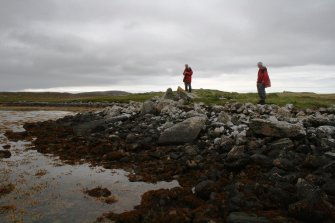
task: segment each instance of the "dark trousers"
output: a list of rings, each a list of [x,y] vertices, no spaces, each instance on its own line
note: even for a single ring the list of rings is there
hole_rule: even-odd
[[[257,83],[257,89],[259,97],[261,101],[261,102],[265,103],[266,95],[265,86],[261,83]]]
[[[192,91],[191,84],[191,83],[184,82],[185,86],[185,91],[191,92]]]

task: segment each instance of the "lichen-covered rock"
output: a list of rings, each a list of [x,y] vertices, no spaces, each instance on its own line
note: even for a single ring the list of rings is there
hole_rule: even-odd
[[[260,119],[252,119],[250,123],[250,128],[254,133],[266,136],[282,138],[284,137],[287,138],[294,138],[306,136],[306,132],[302,125],[295,124],[291,124],[287,122],[283,121],[277,121],[277,122]]]
[[[119,106],[115,105],[114,106],[105,108],[102,112],[105,116],[112,117],[116,116],[121,114],[123,108]]]
[[[320,115],[316,116],[310,116],[304,119],[303,122],[306,127],[317,127],[326,125],[335,126],[335,121],[333,120],[331,120],[327,117]]]
[[[167,106],[171,106],[175,107],[177,106],[177,102],[170,99],[161,99],[161,101],[160,99],[156,105],[155,103],[155,107],[156,111],[160,112],[159,113]]]
[[[222,111],[222,113],[221,111],[218,117],[218,122],[223,122],[221,123],[227,124],[232,121],[231,120],[230,114],[229,116],[226,112]]]
[[[277,120],[284,121],[288,121],[292,116],[291,111],[286,108],[279,108],[277,112],[276,117],[279,119]]]
[[[329,138],[334,137],[335,139],[335,126],[318,126],[320,127],[316,128],[316,135],[320,138]]]
[[[185,90],[180,87],[178,87],[177,90],[177,95],[179,98],[189,102],[193,100],[193,99],[197,97],[194,94],[186,92]]]
[[[154,102],[149,100],[150,101],[145,101],[142,105],[141,109],[141,113],[142,115],[149,114],[154,114],[156,111],[155,104]]]
[[[227,169],[234,172],[239,171],[245,167],[249,162],[250,161],[250,157],[245,153],[245,146],[236,146],[232,148],[227,155],[226,159],[224,164],[226,169]]]
[[[335,150],[335,139],[329,138],[322,138],[320,142],[322,150],[324,151],[328,151],[332,149],[334,152]]]
[[[191,142],[197,138],[201,130],[205,124],[206,120],[204,117],[192,117],[190,118],[185,120],[185,121],[178,123],[171,127],[167,129],[160,135],[159,139],[159,143],[162,144],[179,144],[184,143]]]
[[[174,96],[173,92],[171,88],[168,88],[162,98],[165,99],[169,99],[174,100],[175,98],[175,94]]]

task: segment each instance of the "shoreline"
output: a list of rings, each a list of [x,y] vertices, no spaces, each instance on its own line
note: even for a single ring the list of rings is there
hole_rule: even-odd
[[[37,102],[5,102],[7,103],[0,102],[0,110],[9,110],[22,111],[43,110],[57,110],[68,111],[81,112],[98,110],[107,107],[115,105],[117,103],[59,103]]]
[[[132,211],[119,214],[110,213],[103,216],[112,220],[126,222],[141,222],[141,219],[151,219],[157,222],[189,222],[195,221],[236,222],[242,218],[250,222],[293,222],[310,220],[319,221],[327,219],[334,220],[335,193],[332,188],[335,163],[333,155],[335,151],[332,146],[335,139],[335,117],[333,109],[299,109],[290,104],[282,107],[275,105],[255,105],[251,103],[233,103],[224,105],[206,105],[202,103],[186,102],[188,95],[181,92],[178,96],[167,93],[161,98],[154,98],[143,103],[135,102],[124,104],[119,103],[99,111],[83,113],[57,120],[24,125],[26,132],[17,134],[8,132],[5,136],[16,140],[27,137],[37,137],[33,144],[35,149],[42,153],[51,153],[70,163],[81,161],[110,168],[131,169],[130,180],[150,182],[177,180],[182,187],[169,190],[150,191],[143,195],[141,204]],[[315,193],[314,187],[319,189],[322,193]],[[311,201],[310,194],[314,196]]]

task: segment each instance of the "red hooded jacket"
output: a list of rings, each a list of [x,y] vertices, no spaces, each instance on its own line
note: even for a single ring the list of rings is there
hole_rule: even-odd
[[[261,83],[266,87],[271,87],[271,83],[267,70],[267,68],[265,67],[261,68],[260,68],[258,72],[258,76],[257,83]]]
[[[193,72],[191,68],[189,67],[187,70],[186,67],[183,73],[184,77],[184,82],[189,83],[191,83],[192,79],[192,76]]]

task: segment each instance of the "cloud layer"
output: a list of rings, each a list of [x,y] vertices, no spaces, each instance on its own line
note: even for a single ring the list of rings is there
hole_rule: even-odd
[[[181,74],[185,63],[190,64],[194,71],[194,88],[216,88],[229,91],[254,91],[257,68],[255,64],[262,60],[268,67],[273,84],[272,91],[292,90],[301,91],[334,92],[335,86],[335,30],[332,23],[335,19],[335,1],[331,0],[316,1],[310,0],[252,0],[239,0],[235,1],[223,0],[196,1],[186,0],[179,1],[147,0],[99,0],[95,1],[83,0],[36,0],[14,1],[0,0],[0,91],[33,90],[59,90],[66,91],[107,90],[117,89],[132,91],[140,91],[163,90],[167,87],[175,87],[182,84]]]

